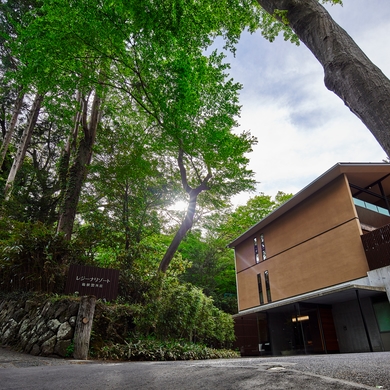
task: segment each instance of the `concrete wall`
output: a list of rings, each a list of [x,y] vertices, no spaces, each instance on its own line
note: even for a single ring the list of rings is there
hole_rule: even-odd
[[[383,285],[386,289],[387,296],[389,301],[390,301],[390,266],[386,266],[375,270],[370,271],[367,273],[370,283],[371,286],[377,286],[382,287]]]
[[[335,304],[334,304],[332,309],[334,322],[338,339],[340,351],[341,353],[364,352],[370,352],[370,349],[362,317],[357,299],[351,301]],[[368,297],[364,299],[361,299],[362,310],[366,323],[373,351],[382,351],[384,350],[371,301]]]
[[[236,263],[239,305],[239,311],[260,305],[258,294],[257,283],[257,274],[261,274],[263,278],[263,289],[266,303],[266,298],[264,280],[264,271],[268,270],[270,280],[272,301],[275,301],[344,282],[366,276],[368,266],[360,238],[361,230],[345,175],[341,175],[336,179],[288,212],[236,247]],[[256,264],[254,254],[253,237],[257,237],[260,244],[260,234],[264,235],[267,259]]]

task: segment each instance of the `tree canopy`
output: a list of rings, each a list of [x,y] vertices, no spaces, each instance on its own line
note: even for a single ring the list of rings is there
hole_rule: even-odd
[[[348,107],[363,121],[389,154],[389,80],[373,65],[352,40],[333,20],[317,0],[241,0],[203,1],[161,0],[123,1],[8,0],[1,3],[0,48],[2,81],[0,87],[2,110],[0,120],[3,137],[1,153],[3,201],[2,217],[45,223],[68,240],[77,239],[87,242],[91,253],[108,250],[110,238],[116,236],[115,256],[128,259],[128,265],[138,256],[144,241],[162,233],[170,240],[161,256],[159,269],[165,272],[186,235],[196,224],[202,213],[216,215],[228,207],[231,197],[239,192],[254,190],[253,172],[248,168],[249,154],[257,139],[246,130],[238,131],[240,84],[229,78],[229,66],[220,50],[210,51],[217,37],[222,37],[225,47],[233,51],[243,29],[260,30],[270,41],[281,32],[288,41],[305,43],[324,67],[326,86],[340,96]],[[235,225],[219,221],[226,237],[240,234],[247,225],[274,208],[275,203],[265,196],[251,200],[250,211],[238,209],[231,214]],[[186,200],[189,206],[177,224],[167,217],[169,206],[179,200]],[[95,234],[100,244],[90,238]],[[335,4],[342,1],[327,0]]]

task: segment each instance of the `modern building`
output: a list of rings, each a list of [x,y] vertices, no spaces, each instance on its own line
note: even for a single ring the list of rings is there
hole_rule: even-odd
[[[338,163],[273,212],[228,245],[235,249],[236,272],[239,313],[234,316],[237,340],[236,347],[240,348],[242,355],[276,355],[376,351],[390,350],[390,163]]]

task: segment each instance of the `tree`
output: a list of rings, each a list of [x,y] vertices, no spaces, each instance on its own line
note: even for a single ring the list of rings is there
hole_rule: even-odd
[[[231,241],[251,227],[293,196],[279,191],[274,199],[262,193],[249,199],[245,205],[238,206],[233,210],[227,209],[213,213],[205,217],[200,230],[193,229],[185,238],[178,249],[184,260],[190,261],[191,265],[179,279],[189,282],[203,289],[206,295],[212,296],[217,307],[225,311],[233,314],[237,312],[236,289],[236,274],[234,264],[234,252],[226,245]]]
[[[274,201],[271,196],[261,193],[249,199],[245,205],[239,206],[232,212],[226,215],[223,220],[216,225],[213,220],[207,222],[207,226],[211,226],[211,230],[214,230],[219,238],[223,240],[226,245],[233,240],[242,234],[251,227],[260,221],[290,199],[294,194],[287,194],[281,191],[276,194]]]
[[[263,18],[263,26],[267,26],[268,37],[272,39],[279,30],[290,27],[299,38],[311,51],[323,67],[326,87],[342,99],[346,105],[368,128],[388,155],[390,154],[390,81],[377,66],[372,63],[348,34],[331,17],[324,7],[316,0],[258,0],[258,2],[268,14],[278,19],[280,24],[276,26],[267,18]],[[334,3],[341,3],[341,0],[324,0]]]
[[[17,152],[14,159],[13,164],[10,170],[6,184],[5,191],[6,199],[8,199],[14,181],[17,173],[22,165],[24,159],[27,152],[27,149],[30,143],[33,131],[36,125],[41,107],[43,96],[39,94],[36,94],[31,109],[28,122],[25,128],[20,141]]]
[[[93,146],[95,142],[97,131],[101,117],[101,105],[102,101],[101,92],[97,88],[92,95],[92,103],[88,102],[90,96],[81,98],[81,109],[80,122],[76,124],[76,128],[80,124],[82,131],[82,137],[78,144],[76,154],[73,163],[68,169],[68,176],[65,191],[63,195],[63,202],[61,206],[59,219],[57,229],[58,232],[63,232],[68,240],[70,240],[73,230],[77,207],[82,188],[86,177],[87,169],[91,162]],[[77,132],[75,132],[76,138],[74,141],[77,143]]]
[[[123,99],[117,97],[117,101],[110,100],[111,107],[106,107],[106,111],[112,111],[108,121],[103,120],[98,142],[94,150],[94,157],[91,165],[82,196],[80,208],[83,220],[96,229],[107,229],[116,235],[116,243],[121,250],[134,253],[139,243],[146,237],[160,232],[160,219],[157,213],[167,205],[174,202],[176,181],[169,174],[170,170],[153,151],[151,146],[153,137],[149,128],[143,121],[144,117],[137,115],[126,107],[120,107],[119,101]],[[102,240],[113,241],[113,235]]]
[[[155,141],[151,146],[156,156],[163,160],[177,160],[177,176],[189,198],[189,206],[187,215],[162,261],[160,269],[165,271],[182,238],[191,227],[199,194],[207,190],[212,195],[203,197],[203,202],[216,203],[218,194],[222,200],[236,193],[253,187],[253,173],[246,168],[248,160],[245,156],[255,141],[247,132],[237,136],[233,131],[239,111],[237,94],[240,86],[228,79],[221,56],[214,53],[206,57],[203,49],[211,45],[216,34],[224,35],[229,46],[235,43],[244,26],[254,26],[258,22],[253,2],[234,1],[234,23],[225,17],[221,4],[206,0],[202,4],[169,0],[158,2],[145,0],[141,2],[95,2],[87,0],[70,5],[64,0],[46,0],[38,12],[28,15],[27,27],[23,29],[15,49],[21,64],[21,80],[55,96],[63,89],[69,95],[79,92],[82,97],[101,88],[121,93],[133,111],[148,118],[145,122],[154,129],[153,134]],[[80,121],[84,136],[79,145],[79,150],[69,176],[57,229],[70,237],[82,182],[85,177],[85,166],[89,164],[98,121],[100,102],[95,102],[100,96],[95,92],[95,100],[92,105],[90,121],[84,120],[87,116],[86,103],[82,104]],[[201,7],[207,3],[215,12],[204,11]]]

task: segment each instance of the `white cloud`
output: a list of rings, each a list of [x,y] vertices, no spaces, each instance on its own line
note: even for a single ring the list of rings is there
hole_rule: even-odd
[[[244,88],[241,94],[242,114],[240,119],[241,129],[249,129],[260,141],[250,156],[252,169],[256,172],[256,178],[259,182],[258,191],[274,196],[278,190],[295,193],[338,162],[365,162],[380,161],[387,156],[368,130],[355,115],[351,113],[341,100],[324,86],[322,67],[304,45],[297,47],[280,39],[271,44],[262,38],[259,32],[253,35],[244,34],[238,47],[236,58],[228,58],[232,65],[231,76],[243,84]],[[350,34],[376,65],[380,67],[385,74],[390,75],[390,53],[387,40],[390,14],[390,2],[381,0],[362,0],[344,0],[344,7],[328,7],[335,20]],[[244,203],[251,194],[243,194],[235,198],[235,203]]]

